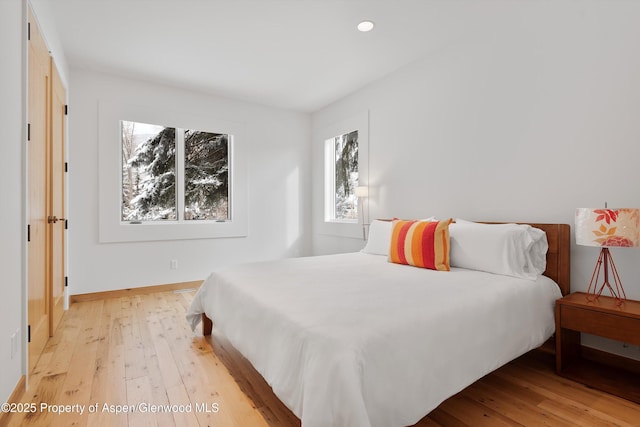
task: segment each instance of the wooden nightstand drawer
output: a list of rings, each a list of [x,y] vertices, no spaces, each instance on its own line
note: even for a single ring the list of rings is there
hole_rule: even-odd
[[[593,356],[597,350],[586,351],[581,348],[581,332],[638,345],[640,344],[640,301],[627,300],[619,306],[613,298],[602,296],[596,300],[587,300],[585,293],[574,293],[556,301],[556,370],[558,374],[590,386],[595,387],[640,404],[640,372],[635,361],[618,356],[608,355],[604,352],[597,358]]]
[[[564,305],[561,305],[560,326],[564,328],[609,338],[614,340],[626,342],[632,344],[640,345],[640,319],[627,317],[623,315],[607,313],[595,310],[591,307],[587,308],[581,308]]]

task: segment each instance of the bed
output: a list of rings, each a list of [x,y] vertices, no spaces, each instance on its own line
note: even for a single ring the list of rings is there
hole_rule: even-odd
[[[569,226],[562,224],[530,224],[545,232],[548,247],[544,274],[531,280],[454,267],[448,273],[387,262],[387,256],[361,252],[251,263],[215,271],[198,290],[187,316],[193,329],[202,320],[204,335],[211,334],[212,324],[262,375],[278,397],[302,422],[302,427],[384,427],[413,425],[449,397],[495,369],[544,343],[554,332],[554,304],[556,299],[569,292]]]

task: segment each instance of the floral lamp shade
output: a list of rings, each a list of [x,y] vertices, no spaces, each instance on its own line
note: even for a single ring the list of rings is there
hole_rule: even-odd
[[[640,247],[640,209],[636,208],[603,209],[599,208],[576,208],[575,225],[576,243],[580,245],[606,247]]]

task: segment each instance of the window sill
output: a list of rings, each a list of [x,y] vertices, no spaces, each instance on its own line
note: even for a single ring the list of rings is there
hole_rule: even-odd
[[[143,223],[139,224],[121,223],[109,224],[101,221],[100,225],[99,242],[104,243],[146,241],[181,240],[220,238],[228,238],[247,237],[247,233],[246,220],[219,222],[211,221],[192,223],[179,222],[171,223]]]

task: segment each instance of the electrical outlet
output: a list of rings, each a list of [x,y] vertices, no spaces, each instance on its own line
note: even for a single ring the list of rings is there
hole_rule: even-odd
[[[176,259],[172,259],[170,262],[170,269],[175,270],[179,269],[178,268],[178,260]]]

